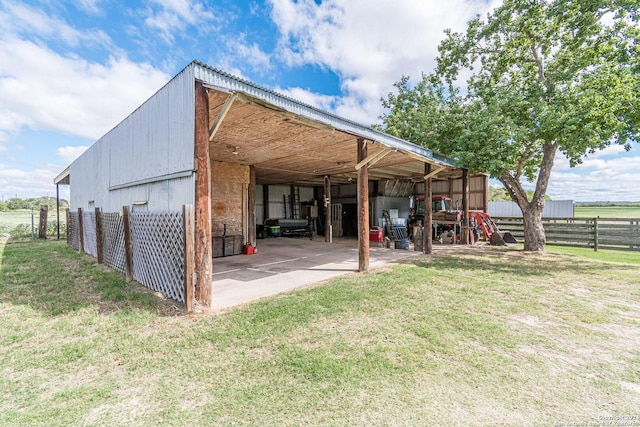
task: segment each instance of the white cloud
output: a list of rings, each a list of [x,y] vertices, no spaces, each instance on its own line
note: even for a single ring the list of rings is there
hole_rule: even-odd
[[[279,49],[281,59],[291,66],[314,64],[329,68],[339,75],[347,99],[336,107],[339,114],[367,124],[374,123],[382,112],[380,97],[385,96],[402,75],[409,75],[415,80],[419,79],[422,72],[429,72],[435,65],[438,43],[443,37],[443,30],[448,27],[461,32],[466,26],[466,22],[477,14],[484,14],[495,7],[500,1],[480,2],[460,0],[447,1],[403,0],[392,2],[372,2],[368,0],[328,0],[318,4],[311,0],[270,0],[272,7],[272,18],[281,33]]]
[[[325,111],[331,111],[335,109],[335,104],[340,101],[340,97],[319,94],[300,88],[290,88],[286,89],[278,88],[273,89],[279,93],[303,103],[307,104]]]
[[[554,171],[581,170],[596,170],[608,168],[609,166],[607,158],[614,158],[626,152],[624,146],[616,144],[612,144],[604,149],[596,151],[595,153],[589,154],[584,158],[582,163],[572,168],[570,165],[569,160],[560,152],[557,153],[555,162],[554,163]]]
[[[175,31],[183,30],[187,25],[194,26],[214,19],[213,13],[207,10],[202,3],[189,0],[153,0],[152,2],[159,6],[159,10],[150,11],[145,23],[150,27],[159,31],[164,40],[169,43],[173,43]]]
[[[55,187],[52,180],[60,173],[60,165],[38,165],[35,169],[27,171],[11,167],[10,165],[0,164],[0,195],[6,199],[16,196],[22,198],[37,197],[49,195],[55,197]],[[61,186],[61,198],[65,193],[65,186]]]
[[[622,157],[605,160],[601,159],[594,160],[575,168],[558,169],[554,168],[552,172],[548,190],[548,194],[554,199],[558,200],[567,199],[579,201],[640,201],[640,195],[638,191],[640,179],[640,157],[635,157]]]
[[[70,164],[90,147],[84,146],[64,146],[60,147],[56,150],[56,155],[66,164]]]
[[[271,55],[261,50],[257,43],[247,43],[244,37],[230,39],[228,45],[229,51],[233,52],[235,57],[233,58],[234,62],[241,62],[244,64],[249,65],[254,69],[264,72],[272,68],[271,59]]]
[[[99,4],[103,0],[80,0],[77,2],[77,6],[82,10],[88,13],[93,14],[97,14],[101,12],[101,10]]]
[[[89,31],[83,32],[74,28],[58,18],[47,15],[44,11],[30,7],[21,3],[9,1],[2,1],[3,8],[0,11],[0,33],[6,36],[20,35],[24,35],[28,37],[39,37],[61,41],[73,47],[77,47],[81,44],[111,46],[112,42],[108,35],[102,31]]]
[[[626,151],[623,145],[616,144],[612,144],[604,149],[596,151],[595,153],[589,155],[588,157],[593,159],[598,158],[610,156],[614,156],[620,154],[625,153]]]
[[[67,134],[97,139],[122,120],[157,90],[168,80],[169,76],[147,64],[134,63],[123,57],[111,57],[106,64],[93,63],[77,57],[65,57],[33,42],[14,38],[0,40],[0,130],[14,132],[24,125],[41,130],[53,130]]]
[[[5,146],[1,145],[0,146],[0,153],[8,150],[7,149]]]

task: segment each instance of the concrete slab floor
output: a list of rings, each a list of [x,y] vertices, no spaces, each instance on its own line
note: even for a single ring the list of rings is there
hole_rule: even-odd
[[[335,238],[333,243],[326,243],[322,236],[314,236],[314,241],[307,238],[286,237],[259,239],[257,243],[258,253],[251,255],[240,255],[213,259],[213,309],[219,311],[262,298],[306,286],[348,273],[357,272],[358,266],[357,238]],[[371,243],[370,252],[370,268],[380,267],[387,263],[424,255],[420,252],[382,248]]]

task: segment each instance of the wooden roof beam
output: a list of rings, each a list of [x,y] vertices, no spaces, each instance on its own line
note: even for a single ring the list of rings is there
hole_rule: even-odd
[[[237,93],[231,93],[227,98],[224,104],[213,125],[209,130],[209,141],[212,141],[215,135],[219,129],[223,121],[230,109],[233,103],[237,97]]]
[[[435,176],[446,168],[445,166],[439,166],[441,167],[437,167],[423,177],[424,179],[425,180],[426,180]]]
[[[383,158],[388,154],[394,151],[393,149],[389,148],[383,148],[382,150],[373,155],[369,156],[365,159],[361,161],[355,166],[355,170],[359,170],[366,165],[369,167],[373,166],[376,163]]]

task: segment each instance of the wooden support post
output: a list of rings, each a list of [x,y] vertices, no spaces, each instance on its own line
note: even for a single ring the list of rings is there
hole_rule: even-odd
[[[97,258],[97,263],[103,263],[103,235],[102,224],[101,211],[99,207],[95,207],[95,218],[96,236]]]
[[[196,174],[195,193],[195,220],[194,253],[196,280],[195,287],[195,299],[206,308],[211,307],[212,301],[212,233],[211,210],[211,165],[209,149],[209,105],[207,91],[201,82],[196,82],[195,93],[195,137],[194,162]]]
[[[125,260],[125,276],[127,281],[133,280],[133,251],[131,235],[131,230],[130,213],[129,206],[123,206],[122,211],[123,220],[124,238]]]
[[[60,240],[60,207],[59,188],[59,184],[56,184],[56,211],[57,231],[57,239]]]
[[[469,224],[469,186],[468,169],[462,169],[462,203],[463,207],[462,228],[461,232],[464,236],[464,243],[468,245],[472,243],[470,236],[471,230]]]
[[[39,224],[38,235],[39,239],[46,239],[47,237],[47,229],[48,205],[41,205],[40,207],[39,220]]]
[[[599,217],[595,217],[597,218],[594,218],[594,251],[598,251],[598,247],[599,243],[598,244],[599,236],[599,232],[598,227]]]
[[[82,253],[84,252],[84,244],[83,217],[82,208],[78,208],[78,230],[79,248],[79,252]]]
[[[368,166],[366,164],[358,170],[357,184],[358,232],[359,272],[367,271],[369,267],[369,196],[368,173]],[[362,138],[358,138],[357,145],[357,162],[359,163],[367,158],[367,142]]]
[[[332,242],[332,236],[331,217],[332,213],[331,204],[331,189],[330,176],[326,175],[324,177],[324,204],[325,220],[325,242]]]
[[[482,175],[483,194],[482,207],[483,212],[488,212],[488,202],[489,194],[488,196],[489,190],[489,179],[487,175]]]
[[[250,180],[248,188],[248,243],[254,247],[256,247],[257,242],[256,239],[256,170],[255,166],[250,166]]]
[[[431,201],[432,197],[432,177],[430,176],[431,170],[431,164],[425,163],[425,176],[429,177],[425,180],[424,207],[425,211],[423,221],[423,249],[425,254],[431,254],[433,249],[433,226],[432,203]]]
[[[187,312],[192,312],[194,307],[194,209],[193,205],[183,205],[183,226],[184,258],[184,292],[185,308]]]

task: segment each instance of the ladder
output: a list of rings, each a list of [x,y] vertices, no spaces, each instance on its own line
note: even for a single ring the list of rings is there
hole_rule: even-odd
[[[392,224],[388,210],[383,210],[383,215],[385,222],[385,230],[388,236],[391,241],[396,241],[405,240],[408,238],[407,231],[406,227],[400,225],[396,225]]]
[[[295,186],[297,187],[293,187],[293,191],[292,216],[293,219],[301,219],[300,210],[301,210],[300,199],[300,191],[299,187]]]
[[[388,210],[383,210],[383,215],[385,224],[385,230],[386,234],[391,240],[395,240],[395,237],[393,228],[392,224]]]

